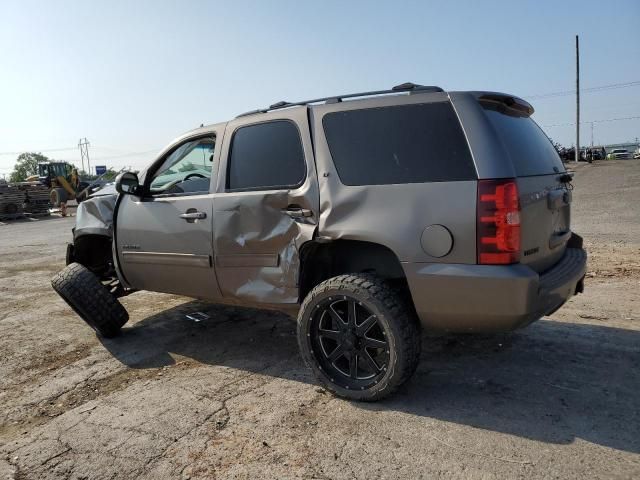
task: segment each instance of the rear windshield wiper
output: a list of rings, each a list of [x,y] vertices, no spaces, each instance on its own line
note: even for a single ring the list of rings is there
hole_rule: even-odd
[[[558,176],[558,180],[562,183],[570,183],[573,179],[573,173],[565,173],[559,177]]]

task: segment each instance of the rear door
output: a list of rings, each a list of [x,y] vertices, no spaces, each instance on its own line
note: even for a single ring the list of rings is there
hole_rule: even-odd
[[[215,268],[223,296],[232,301],[259,304],[295,304],[298,300],[299,249],[303,243],[312,239],[317,224],[319,205],[318,187],[306,106],[280,111],[241,117],[229,123],[225,133],[220,174],[213,205]]]
[[[570,221],[571,190],[564,176],[565,170],[560,157],[549,139],[536,123],[527,115],[501,108],[493,102],[483,104],[484,113],[505,150],[514,169],[520,198],[521,246],[520,262],[529,266],[539,272],[546,270],[558,261],[564,253],[566,243],[571,236]]]

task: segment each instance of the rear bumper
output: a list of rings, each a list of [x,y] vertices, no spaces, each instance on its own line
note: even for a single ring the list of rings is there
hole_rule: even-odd
[[[507,331],[522,327],[558,309],[573,295],[583,291],[583,281],[586,271],[586,252],[581,248],[567,248],[561,260],[549,270],[540,275],[525,265],[494,266],[482,265],[405,263],[403,265],[416,310],[424,327],[428,329],[455,332],[484,332]]]

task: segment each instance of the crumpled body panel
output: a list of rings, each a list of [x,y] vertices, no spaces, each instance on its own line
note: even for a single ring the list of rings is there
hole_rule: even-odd
[[[287,121],[295,124],[298,131],[306,165],[305,174],[299,184],[287,186],[274,186],[269,189],[261,187],[254,190],[229,190],[226,180],[232,143],[236,130],[256,124],[256,118],[251,116],[238,117],[227,124],[221,155],[213,207],[214,242],[213,249],[217,279],[224,299],[232,302],[265,306],[296,305],[298,300],[299,249],[304,243],[313,240],[319,217],[319,202],[318,181],[306,107],[272,111],[260,114],[259,123],[271,121]]]
[[[285,237],[290,238],[294,236],[297,229],[295,222],[281,212],[282,204],[286,206],[288,196],[286,191],[271,193],[267,195],[237,195],[229,194],[215,198],[215,212],[216,243],[219,249],[223,251],[225,256],[244,255],[261,252],[273,252],[275,246]]]
[[[84,201],[78,205],[76,215],[76,224],[74,234],[74,239],[84,235],[102,235],[112,237],[113,233],[113,217],[115,205],[118,195],[109,195],[95,196]]]
[[[240,192],[236,195],[232,193],[216,197],[214,201],[214,246],[216,270],[223,296],[240,299],[249,303],[292,304],[298,301],[297,281],[299,264],[298,247],[312,238],[316,225],[309,221],[294,220],[281,211],[292,203],[296,203],[287,190],[275,192],[247,194]]]

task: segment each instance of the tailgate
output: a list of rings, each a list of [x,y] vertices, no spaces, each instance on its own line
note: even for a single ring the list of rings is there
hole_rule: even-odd
[[[570,217],[571,191],[568,186],[560,181],[560,174],[522,177],[517,178],[517,182],[520,200],[521,246],[520,262],[529,266],[537,272],[543,272],[560,260],[564,253],[567,242],[571,236],[570,223]]]
[[[529,266],[537,272],[544,272],[562,258],[570,235],[570,215],[571,191],[567,182],[570,178],[567,174],[557,152],[548,137],[529,116],[534,109],[521,106],[512,98],[493,95],[480,97],[480,103],[488,120],[500,141],[512,165],[518,188],[520,204],[520,237],[521,243],[520,262]]]

